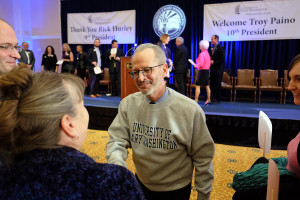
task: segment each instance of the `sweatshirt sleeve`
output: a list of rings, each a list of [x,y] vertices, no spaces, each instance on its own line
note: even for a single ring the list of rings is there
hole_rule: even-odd
[[[127,167],[126,160],[128,156],[128,150],[127,150],[130,146],[130,130],[126,109],[126,99],[124,99],[120,104],[119,106],[118,113],[108,130],[109,136],[109,140],[106,146],[107,150],[106,157],[108,163],[113,164],[119,165],[125,167]]]
[[[198,193],[198,199],[204,200],[209,199],[210,193],[212,189],[212,184],[214,177],[214,173],[212,160],[214,155],[214,143],[206,124],[204,112],[202,110],[196,113],[194,119],[194,124],[192,136],[190,140],[191,141],[191,145],[189,149],[189,152],[192,158],[195,169],[195,186]]]

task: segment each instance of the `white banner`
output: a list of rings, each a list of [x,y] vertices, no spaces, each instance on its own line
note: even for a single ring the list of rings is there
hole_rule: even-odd
[[[208,4],[204,5],[204,24],[203,39],[210,41],[211,36],[215,34],[220,36],[220,41],[236,41],[259,40],[295,39],[300,39],[300,0],[290,0],[288,1],[279,1],[265,2],[261,1],[241,2],[218,4]]]
[[[110,44],[113,39],[117,40],[119,44],[126,44],[135,43],[136,21],[136,10],[131,10],[127,11],[122,11],[99,13],[68,13],[68,44],[93,44],[95,39],[99,38],[102,44]]]

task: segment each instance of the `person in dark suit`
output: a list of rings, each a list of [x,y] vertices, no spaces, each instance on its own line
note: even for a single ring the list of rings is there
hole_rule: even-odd
[[[90,78],[90,97],[92,98],[101,97],[100,92],[99,84],[100,78],[100,74],[95,74],[94,67],[99,66],[102,70],[103,73],[103,67],[102,63],[104,59],[103,60],[103,55],[101,52],[99,47],[101,43],[100,44],[100,39],[95,39],[94,42],[94,47],[89,49],[88,52],[87,56],[88,62],[87,69],[88,67]]]
[[[19,62],[26,64],[28,68],[31,68],[29,69],[33,70],[35,62],[35,59],[33,51],[29,50],[29,46],[27,42],[23,42],[22,45],[23,48],[19,53],[21,57],[19,60]]]
[[[82,45],[77,45],[76,50],[78,52],[76,60],[77,60],[77,63],[75,73],[76,74],[77,74],[83,81],[86,76],[87,71],[88,73],[87,66],[87,62],[88,64],[87,57],[87,56],[85,52],[83,52],[83,50]]]
[[[177,47],[175,51],[174,58],[174,63],[175,75],[177,83],[177,91],[182,94],[185,95],[185,84],[186,80],[187,64],[188,51],[186,46],[184,44],[184,40],[182,37],[178,37],[175,42]]]
[[[214,34],[211,38],[211,42],[213,46],[210,53],[211,58],[210,77],[210,85],[212,96],[212,102],[220,102],[221,84],[224,70],[225,60],[225,55],[224,48],[219,43],[219,36]]]
[[[111,45],[112,43],[112,48],[107,50],[105,56],[109,63],[109,68],[110,78],[112,86],[112,96],[120,96],[120,83],[121,85],[120,76],[120,57],[124,56],[123,50],[118,48],[118,44],[117,40],[112,40]]]

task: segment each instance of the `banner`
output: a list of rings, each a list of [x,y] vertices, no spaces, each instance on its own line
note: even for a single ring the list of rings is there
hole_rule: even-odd
[[[68,44],[93,44],[95,39],[99,38],[102,44],[110,44],[113,39],[117,40],[119,44],[126,44],[135,43],[135,39],[136,27],[135,25],[136,21],[136,10],[131,10],[127,11],[122,11],[99,13],[69,13],[67,17],[68,21]]]
[[[259,40],[295,39],[300,39],[300,5],[299,0],[290,0],[288,1],[276,1],[268,2],[261,1],[241,2],[218,4],[208,4],[204,5],[204,24],[203,39],[210,41],[211,36],[215,34],[220,36],[220,41],[236,41]]]

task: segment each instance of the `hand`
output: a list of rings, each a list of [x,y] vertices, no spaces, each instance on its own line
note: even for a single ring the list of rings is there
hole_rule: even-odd
[[[93,65],[96,66],[97,66],[97,63],[96,62],[92,62]]]
[[[114,59],[119,61],[120,59],[120,57],[117,57]]]
[[[33,66],[31,65],[27,65],[28,68],[31,68]]]
[[[211,64],[215,63],[214,62],[214,60],[211,60]]]

